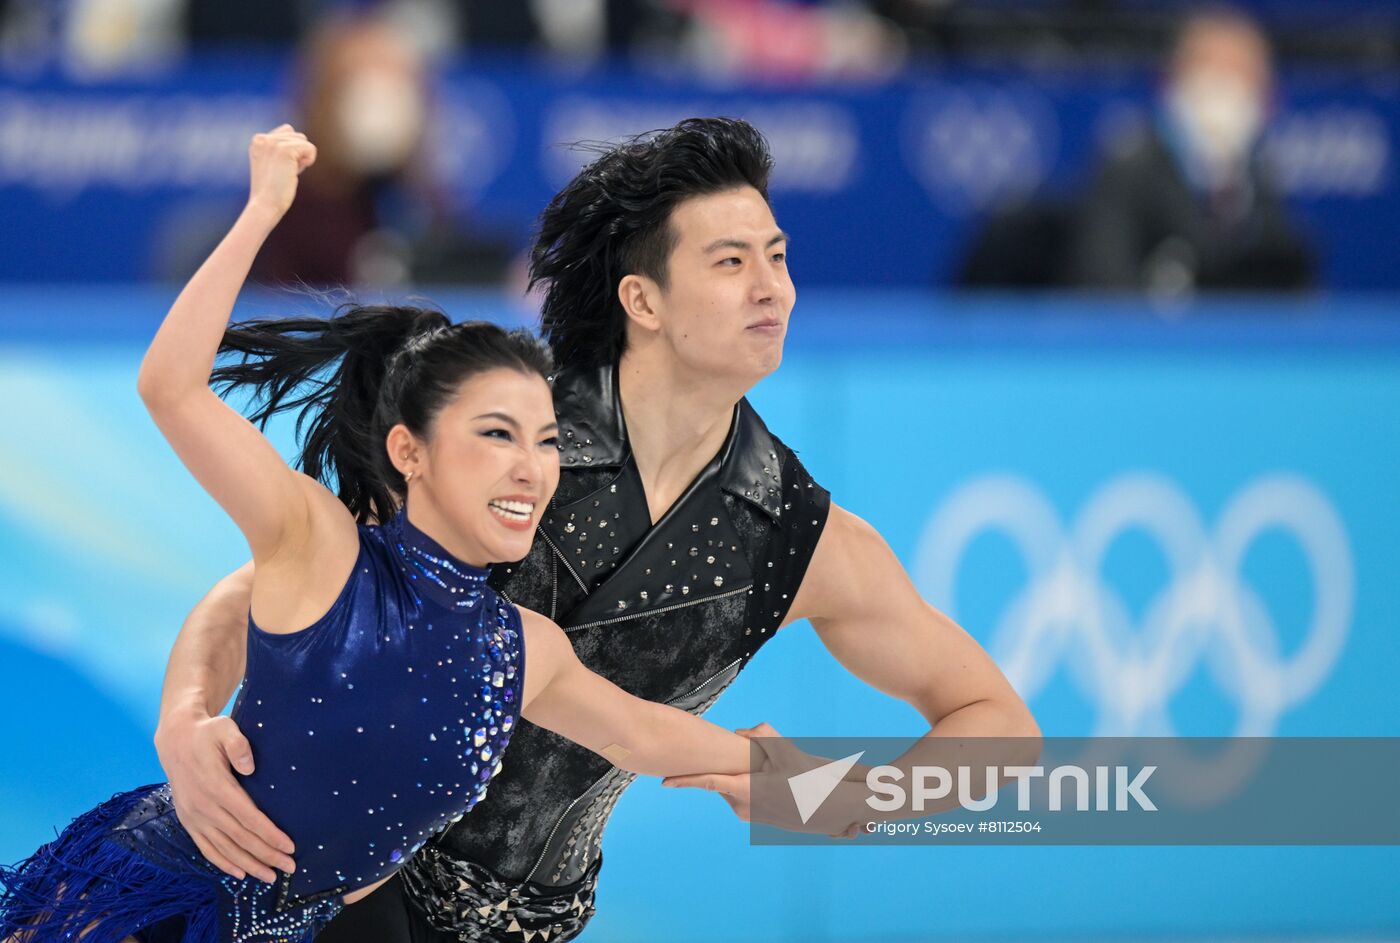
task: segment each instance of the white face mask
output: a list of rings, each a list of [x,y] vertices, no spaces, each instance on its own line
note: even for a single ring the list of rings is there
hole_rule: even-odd
[[[1169,107],[1180,128],[1190,139],[1190,144],[1212,174],[1231,169],[1245,159],[1262,130],[1264,119],[1264,104],[1247,84],[1229,73],[1198,70],[1175,81],[1169,95]]]
[[[425,118],[423,101],[419,89],[411,80],[386,71],[366,71],[352,77],[342,90],[336,108],[347,164],[362,173],[375,174],[396,170],[405,164],[418,144]]]

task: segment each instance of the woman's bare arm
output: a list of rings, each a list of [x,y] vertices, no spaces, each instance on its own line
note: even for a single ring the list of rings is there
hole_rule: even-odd
[[[742,773],[750,770],[750,743],[745,738],[681,710],[634,697],[581,664],[563,631],[545,616],[521,609],[527,657],[522,715],[530,722],[545,727],[601,755],[620,768],[641,775],[669,776],[690,773]]]
[[[299,173],[315,161],[315,147],[286,124],[269,133],[255,135],[249,149],[250,187],[248,202],[232,229],[181,291],[146,352],[137,387],[154,421],[186,467],[240,528],[258,565],[255,593],[259,627],[272,632],[295,632],[320,616],[343,584],[330,582],[326,574],[348,573],[358,550],[357,527],[347,508],[319,482],[290,468],[263,433],[209,388],[211,372],[235,302],[258,250],[295,198]]]

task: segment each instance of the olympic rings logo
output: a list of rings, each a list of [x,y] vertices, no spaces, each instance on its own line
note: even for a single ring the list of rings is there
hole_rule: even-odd
[[[1259,477],[1234,494],[1209,532],[1190,498],[1171,480],[1152,473],[1130,473],[1110,481],[1092,496],[1067,531],[1046,497],[1031,482],[1009,475],[988,475],[959,487],[937,509],[919,540],[914,577],[925,596],[955,615],[955,589],[963,557],[973,539],[986,532],[1002,533],[1015,545],[1029,572],[1028,583],[1004,608],[987,647],[1018,692],[1028,701],[1044,688],[1063,661],[1084,697],[1099,708],[1094,736],[1173,736],[1168,704],[1203,660],[1218,687],[1240,707],[1234,737],[1269,737],[1283,714],[1311,696],[1329,676],[1345,643],[1354,603],[1354,567],[1347,533],[1333,505],[1314,485],[1297,475],[1279,474]],[[1244,557],[1254,542],[1267,531],[1282,531],[1300,548],[1311,575],[1313,603],[1305,638],[1290,657],[1282,655],[1277,631],[1257,590],[1240,575]],[[1136,529],[1157,541],[1171,574],[1166,587],[1149,602],[1136,628],[1120,595],[1102,577],[1102,562],[1115,538]]]

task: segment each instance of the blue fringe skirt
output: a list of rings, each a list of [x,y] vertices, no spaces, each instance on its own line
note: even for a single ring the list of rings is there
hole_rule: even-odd
[[[13,939],[21,943],[54,943],[80,940],[84,943],[120,943],[131,935],[146,943],[307,943],[342,907],[337,899],[285,908],[277,904],[286,894],[280,884],[267,885],[251,877],[236,881],[205,860],[174,814],[168,787],[162,783],[119,794],[73,821],[57,838],[14,867],[0,867],[0,941]]]

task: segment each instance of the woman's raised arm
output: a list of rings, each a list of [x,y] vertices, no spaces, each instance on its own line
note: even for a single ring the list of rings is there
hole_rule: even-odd
[[[269,559],[284,545],[305,535],[310,523],[308,496],[319,485],[291,469],[262,433],[208,387],[214,361],[237,297],[260,247],[290,206],[296,194],[298,175],[315,161],[316,147],[287,124],[254,137],[250,146],[250,193],[248,203],[231,230],[182,290],[149,347],[140,370],[138,390],[153,419],[191,473],[231,517],[247,539],[255,562]]]

